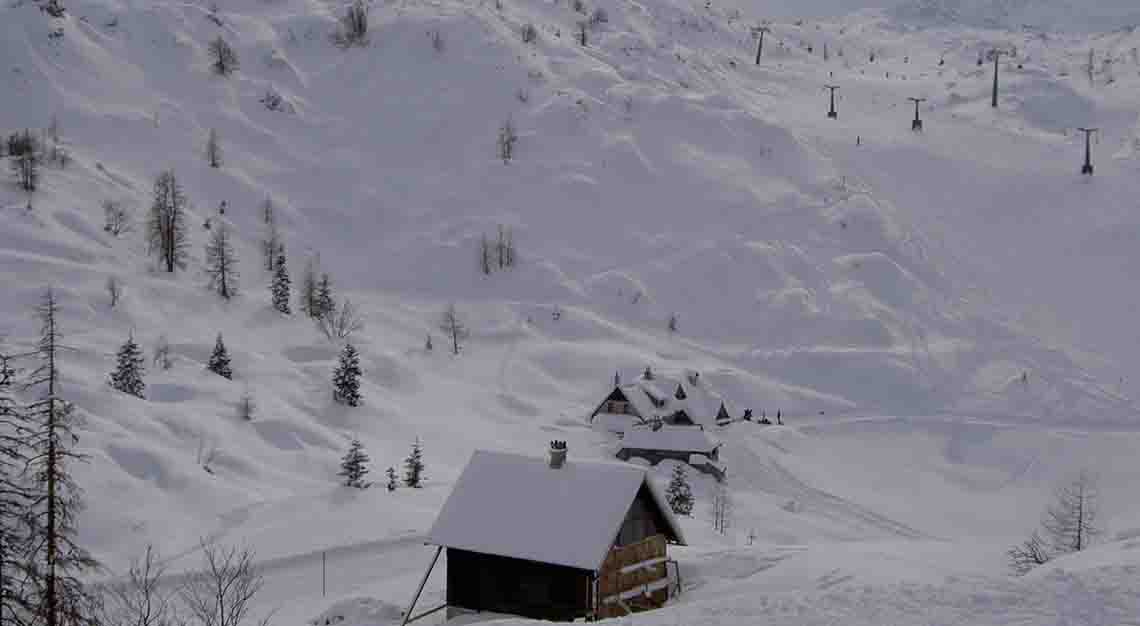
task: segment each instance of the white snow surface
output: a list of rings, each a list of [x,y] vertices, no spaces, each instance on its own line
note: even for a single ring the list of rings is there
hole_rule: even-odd
[[[372,1],[371,45],[342,51],[328,42],[345,3],[331,0],[219,1],[216,23],[206,0],[66,0],[66,16],[52,20],[31,0],[0,4],[0,132],[44,128],[55,115],[72,164],[45,169],[42,188],[29,199],[5,178],[0,185],[0,333],[5,351],[24,352],[36,336],[30,310],[45,284],[58,289],[66,338],[62,388],[84,419],[79,448],[91,461],[75,471],[87,497],[80,538],[115,576],[150,543],[179,571],[198,566],[201,538],[254,547],[267,578],[258,611],[276,611],[275,623],[384,624],[396,621],[431,557],[424,538],[474,449],[530,454],[551,439],[568,440],[572,462],[611,458],[620,443],[586,420],[618,371],[629,381],[649,365],[666,381],[701,372],[701,419],[710,419],[722,397],[732,412],[782,413],[787,427],[737,423],[716,431],[734,505],[732,529],[720,536],[706,522],[712,479],[690,471],[698,510],[682,524],[690,547],[677,549],[687,592],[666,610],[634,618],[647,624],[1135,624],[1138,607],[1140,439],[1134,374],[1140,367],[1139,217],[1140,179],[1140,34],[1128,25],[1133,3],[914,1],[931,12],[906,14],[833,0],[786,3],[593,0],[609,14],[582,49],[569,36],[579,16],[564,2]],[[361,353],[363,407],[349,410],[332,402],[328,381],[341,343],[325,341],[304,316],[274,313],[259,258],[259,204],[273,197],[294,280],[312,256],[367,317],[353,341]],[[1017,580],[1007,575],[1003,552],[1033,529],[1054,485],[1084,467],[1101,476],[1105,534],[1099,545]],[[192,203],[190,268],[172,277],[155,269],[141,233],[152,181],[165,168],[175,168]],[[365,442],[377,484],[418,436],[425,444],[426,488],[352,490],[335,485],[338,460],[353,435]],[[225,199],[240,258],[241,294],[225,303],[207,291],[202,266],[205,221]],[[147,368],[145,401],[111,391],[106,382],[115,350],[131,332],[149,353],[162,333],[172,346],[173,369]],[[474,263],[477,242],[508,225],[520,252],[518,268],[482,276]],[[205,46],[220,34],[237,49],[242,67],[228,80],[210,74]],[[455,358],[437,329],[439,313],[452,302],[473,332]],[[115,238],[102,230],[103,199],[122,200],[134,213],[136,230]],[[222,331],[235,362],[233,382],[203,371],[216,334]],[[976,60],[995,45],[1019,54],[1002,59],[1000,108],[989,108],[990,66]],[[509,115],[520,132],[515,159],[506,165],[494,155],[495,134]],[[1097,176],[1079,177],[1084,125],[1103,128],[1093,146]],[[224,167],[209,169],[202,150],[211,127],[223,139]],[[259,405],[253,421],[240,420],[234,406],[247,390]],[[110,309],[103,285],[113,275],[125,284],[120,306]],[[910,132],[911,96],[923,97],[924,134]],[[752,28],[774,16],[759,67]],[[827,120],[825,84],[839,84],[839,120]],[[259,101],[270,89],[283,97],[289,111],[268,111]],[[421,607],[440,602],[443,582],[437,570]],[[1067,33],[1046,29],[1074,15],[1085,22]],[[668,480],[672,462],[648,470],[658,487]],[[540,31],[533,46],[518,37],[528,21]]]
[[[680,542],[684,544],[684,534],[659,491],[648,478],[645,470],[629,464],[568,459],[560,468],[551,468],[545,459],[477,449],[464,469],[427,535],[427,541],[435,545],[565,566],[590,571],[599,571],[640,488],[646,484]]]

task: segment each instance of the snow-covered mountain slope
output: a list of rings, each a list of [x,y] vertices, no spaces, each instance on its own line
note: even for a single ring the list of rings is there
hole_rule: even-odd
[[[1001,550],[1031,527],[1051,484],[1089,458],[1106,474],[1106,492],[1122,493],[1135,474],[1124,447],[1136,425],[1129,373],[1140,363],[1134,282],[1138,78],[1135,33],[1041,35],[940,25],[915,31],[879,12],[822,22],[773,24],[758,68],[752,29],[764,12],[684,2],[594,2],[609,18],[591,29],[587,48],[573,41],[578,14],[563,2],[375,2],[368,47],[339,49],[329,42],[344,3],[315,0],[208,2],[69,0],[65,17],[52,20],[28,0],[0,7],[0,131],[45,127],[55,115],[72,164],[45,170],[42,189],[29,199],[6,182],[0,189],[0,334],[17,349],[35,338],[30,309],[44,284],[59,289],[68,339],[64,386],[85,418],[85,541],[115,570],[151,541],[188,568],[200,536],[251,541],[274,573],[271,597],[311,617],[314,554],[328,548],[346,573],[387,569],[377,594],[394,603],[419,576],[416,544],[473,448],[533,451],[550,438],[567,439],[575,456],[608,456],[615,442],[585,422],[618,369],[629,379],[648,365],[672,378],[692,371],[734,410],[781,411],[792,427],[757,434],[738,424],[719,434],[739,504],[737,544],[752,527],[767,545],[847,541],[957,542],[969,531],[987,536],[962,572],[1000,569]],[[303,316],[275,314],[259,259],[260,205],[267,196],[275,201],[293,275],[313,256],[368,318],[353,340],[362,353],[364,406],[347,410],[331,402],[328,380],[339,346],[324,340]],[[154,176],[175,168],[193,205],[190,269],[173,276],[155,270],[140,231]],[[422,491],[347,493],[333,486],[337,460],[351,434],[361,436],[380,471],[399,462],[416,436],[427,446],[430,484]],[[148,350],[165,333],[176,357],[172,370],[148,372],[146,401],[112,392],[105,383],[116,347],[132,332]],[[206,219],[228,221],[238,238],[242,294],[227,303],[206,291],[202,263]],[[521,258],[516,268],[483,277],[476,264],[478,242],[509,226]],[[988,109],[989,67],[975,65],[980,52],[998,44],[1019,49],[1003,66],[1001,109]],[[459,357],[449,355],[436,320],[453,301],[473,333]],[[1073,126],[1102,125],[1095,179],[1079,181],[1080,148]],[[220,34],[236,48],[242,67],[228,79],[210,73],[205,46]],[[116,238],[102,231],[101,200],[125,201],[141,227]],[[218,331],[234,354],[234,382],[202,370]],[[848,419],[877,414],[984,417],[990,428],[957,417],[931,426]],[[519,131],[514,158],[506,165],[496,155],[496,135],[508,117]],[[210,128],[221,134],[224,167],[209,169],[202,153]],[[910,133],[908,96],[924,96],[925,134]],[[839,120],[827,120],[824,83],[840,83]],[[248,390],[259,404],[252,423],[238,419],[234,404]],[[126,285],[119,307],[110,309],[103,283],[114,275]],[[973,523],[959,511],[982,503],[997,507],[985,523]],[[270,111],[261,102],[268,91],[281,95],[288,110]],[[1113,513],[1114,524],[1140,518],[1128,505]],[[702,546],[725,547],[694,521]],[[1091,46],[1099,59],[1090,79],[1082,69]],[[527,22],[538,27],[533,45],[518,36]],[[339,595],[372,583],[367,581],[335,587]]]
[[[1100,0],[1093,4],[1072,0],[907,0],[890,9],[896,17],[913,22],[992,27],[1081,30],[1108,30],[1137,26],[1140,22],[1140,8],[1128,0]]]

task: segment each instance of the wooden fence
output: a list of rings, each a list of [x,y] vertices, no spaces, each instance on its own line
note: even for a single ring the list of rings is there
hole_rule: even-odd
[[[655,535],[642,541],[625,546],[612,548],[599,573],[597,618],[601,619],[626,615],[626,607],[635,612],[661,607],[669,598],[668,576],[666,566],[666,541],[664,535]]]

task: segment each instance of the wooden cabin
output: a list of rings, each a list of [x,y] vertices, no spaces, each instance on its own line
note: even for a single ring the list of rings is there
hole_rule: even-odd
[[[708,435],[701,426],[687,426],[655,424],[634,428],[626,432],[617,455],[619,459],[641,458],[654,465],[668,459],[688,464],[695,469],[714,476],[719,480],[724,480],[726,471],[719,461],[719,450],[722,444],[714,441]]]
[[[446,551],[446,604],[449,617],[473,612],[514,615],[552,621],[594,620],[662,606],[671,594],[667,544],[684,545],[684,537],[663,496],[648,478],[646,470],[623,463],[569,460],[564,442],[553,442],[548,459],[485,451],[475,451],[429,532],[427,542]]]

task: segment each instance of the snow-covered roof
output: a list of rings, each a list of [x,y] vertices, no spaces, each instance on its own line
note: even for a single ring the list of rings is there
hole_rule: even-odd
[[[647,427],[632,428],[627,430],[621,444],[623,449],[640,449],[683,452],[710,453],[719,445],[712,440],[704,430],[697,426],[663,426],[657,430]]]
[[[457,482],[427,536],[427,542],[435,545],[596,571],[601,567],[640,488],[646,484],[677,543],[685,543],[682,532],[662,494],[649,479],[645,469],[622,463],[576,460],[571,456],[560,469],[552,469],[545,459],[514,454],[479,450],[475,452]]]

